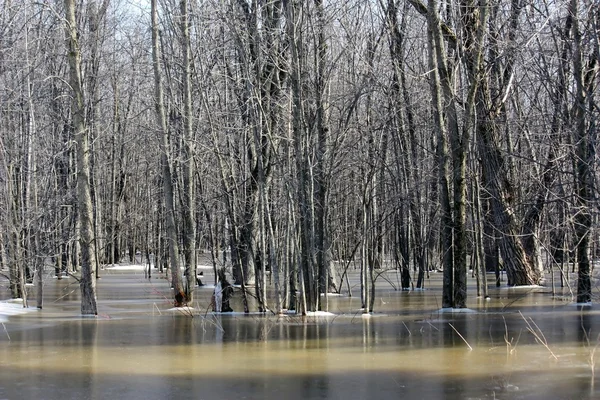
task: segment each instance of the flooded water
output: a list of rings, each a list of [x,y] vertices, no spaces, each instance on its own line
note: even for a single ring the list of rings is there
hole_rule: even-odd
[[[0,399],[291,399],[600,399],[600,384],[594,370],[600,327],[600,317],[597,306],[581,309],[571,304],[568,296],[552,296],[547,289],[491,289],[489,302],[479,298],[470,290],[469,313],[440,313],[440,276],[433,275],[425,291],[397,292],[383,280],[379,283],[375,313],[368,318],[361,315],[359,297],[329,297],[329,310],[335,314],[329,317],[269,316],[250,314],[215,315],[207,311],[212,288],[197,288],[195,309],[187,312],[172,311],[167,283],[157,275],[148,281],[140,271],[113,272],[106,270],[98,283],[99,317],[82,319],[79,315],[79,291],[74,279],[46,279],[44,310],[11,317],[0,328]],[[241,310],[239,294],[232,303],[235,310]]]

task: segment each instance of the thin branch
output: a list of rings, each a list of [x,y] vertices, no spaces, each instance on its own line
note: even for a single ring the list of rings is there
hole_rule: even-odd
[[[465,343],[468,347],[471,352],[473,349],[469,343],[467,341],[454,326],[450,323],[449,324],[449,325],[458,335]]]

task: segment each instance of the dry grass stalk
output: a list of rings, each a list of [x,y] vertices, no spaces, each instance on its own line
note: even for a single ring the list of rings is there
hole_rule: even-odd
[[[525,322],[526,322],[528,331],[533,334],[537,342],[543,345],[549,352],[554,359],[558,361],[558,358],[550,348],[546,339],[542,331],[533,320],[532,318],[527,319],[519,310],[519,313]]]
[[[449,322],[450,327],[454,330],[465,343],[472,352],[473,349],[469,343],[466,340],[454,326],[450,323]]]

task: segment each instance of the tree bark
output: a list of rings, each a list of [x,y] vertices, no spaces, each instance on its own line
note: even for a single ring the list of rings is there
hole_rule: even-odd
[[[578,271],[577,298],[577,303],[588,303],[592,301],[591,268],[590,252],[591,242],[592,215],[590,210],[595,197],[595,179],[593,171],[593,166],[595,162],[595,148],[596,136],[594,127],[588,125],[586,118],[589,104],[589,115],[594,114],[593,91],[595,77],[598,72],[598,48],[596,47],[588,63],[584,63],[584,55],[582,35],[579,23],[579,0],[570,0],[569,14],[572,19],[573,45],[573,70],[575,83],[574,128],[575,160],[576,174],[575,203],[577,210],[575,217],[575,224],[576,250]],[[597,12],[590,9],[590,13]],[[595,15],[589,18],[598,18]]]
[[[174,306],[179,307],[184,305],[185,293],[182,281],[179,260],[178,238],[175,223],[175,217],[174,200],[171,168],[168,153],[168,131],[166,117],[163,100],[164,96],[163,94],[162,77],[160,69],[160,49],[158,39],[158,29],[157,0],[151,0],[152,36],[152,54],[154,77],[154,97],[156,115],[161,137],[161,160],[164,202],[165,202],[165,225],[168,244],[171,274],[171,284],[173,289],[174,299]]]
[[[298,255],[299,263],[299,280],[304,307],[303,312],[310,311],[316,311],[318,307],[318,284],[316,268],[314,225],[315,221],[314,210],[313,183],[310,159],[307,146],[310,141],[308,136],[302,75],[303,61],[302,45],[299,26],[300,16],[302,5],[295,0],[286,3],[287,21],[287,31],[289,36],[291,57],[290,66],[290,78],[292,101],[292,138],[294,145],[297,180],[297,210],[299,217],[299,233],[300,251]]]
[[[81,292],[81,311],[83,315],[97,315],[95,277],[93,273],[96,263],[96,256],[93,217],[93,212],[90,183],[90,151],[88,133],[85,120],[85,106],[82,82],[80,50],[78,45],[77,22],[75,12],[75,0],[65,0],[66,21],[65,19],[66,40],[68,50],[69,72],[69,82],[72,92],[71,106],[72,110],[73,126],[77,148],[77,203],[80,228],[81,268],[80,288]]]
[[[182,81],[184,96],[183,121],[184,126],[182,171],[183,177],[183,203],[182,212],[184,225],[183,240],[185,263],[186,287],[186,301],[190,304],[193,300],[193,296],[196,279],[196,238],[194,182],[194,148],[192,102],[192,91],[190,78],[191,72],[191,56],[189,26],[189,11],[188,0],[180,0],[180,7],[181,16],[180,27],[182,36],[181,41],[183,52],[183,62]]]
[[[455,261],[453,241],[453,220],[449,180],[450,156],[448,148],[449,123],[445,118],[457,117],[455,113],[447,116],[445,103],[449,100],[454,101],[448,98],[449,78],[446,63],[440,22],[438,12],[438,4],[436,0],[428,0],[429,52],[432,79],[431,86],[433,100],[434,126],[436,131],[437,141],[436,157],[438,172],[439,191],[442,217],[441,224],[442,235],[443,281],[442,308],[449,308],[456,306],[454,297],[455,293]]]
[[[499,138],[500,117],[506,113],[506,102],[512,88],[516,42],[519,17],[522,7],[517,0],[511,0],[508,35],[502,68],[496,63],[489,74],[482,78],[477,88],[475,99],[477,119],[476,129],[483,175],[483,184],[490,197],[489,202],[491,214],[491,222],[495,231],[494,236],[498,238],[498,244],[509,286],[531,285],[539,283],[540,275],[528,257],[520,237],[520,231],[514,209],[515,200],[514,175],[513,167],[503,154]],[[490,53],[498,60],[498,40],[491,44]],[[492,96],[492,81],[495,87],[496,96]]]

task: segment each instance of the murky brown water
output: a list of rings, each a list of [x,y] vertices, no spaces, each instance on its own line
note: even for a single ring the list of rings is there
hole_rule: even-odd
[[[431,278],[429,291],[396,292],[385,282],[380,283],[375,315],[365,318],[360,315],[360,298],[334,297],[329,300],[334,317],[306,318],[232,314],[217,316],[205,312],[211,293],[211,288],[197,288],[197,304],[192,314],[171,311],[167,283],[161,279],[145,280],[141,272],[117,273],[105,271],[98,285],[100,317],[93,319],[79,317],[79,290],[73,280],[46,280],[44,309],[11,318],[0,329],[0,399],[317,399],[600,399],[600,384],[591,365],[600,359],[595,353],[600,327],[600,315],[596,306],[583,310],[538,289],[495,289],[490,291],[491,301],[482,301],[469,292],[471,313],[447,314],[438,312],[441,293],[438,275]],[[241,309],[238,295],[232,304],[237,311]]]

